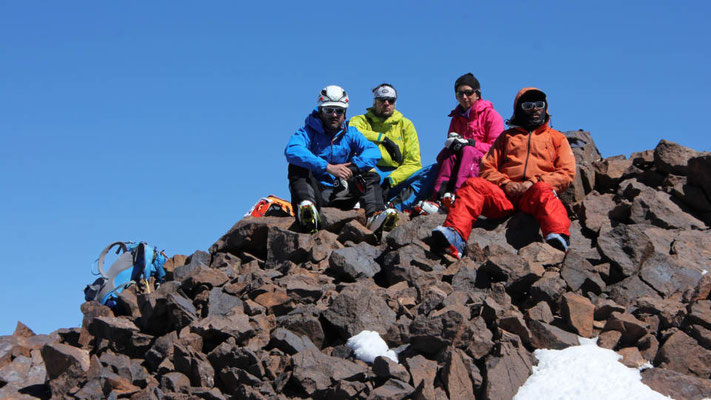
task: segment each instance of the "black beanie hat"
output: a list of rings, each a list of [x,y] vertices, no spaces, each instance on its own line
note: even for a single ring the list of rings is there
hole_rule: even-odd
[[[475,90],[480,90],[480,86],[479,82],[472,73],[468,73],[459,77],[455,82],[454,88],[456,93],[457,88],[462,85],[467,85],[471,87]]]

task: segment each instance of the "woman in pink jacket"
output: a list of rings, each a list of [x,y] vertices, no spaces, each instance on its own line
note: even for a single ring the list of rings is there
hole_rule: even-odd
[[[445,147],[437,156],[438,170],[434,185],[434,197],[448,207],[453,199],[452,195],[464,182],[467,178],[478,176],[480,160],[487,152],[498,136],[504,129],[504,121],[490,101],[481,99],[480,84],[473,74],[468,73],[458,78],[455,83],[456,100],[460,103],[450,114],[451,120]]]

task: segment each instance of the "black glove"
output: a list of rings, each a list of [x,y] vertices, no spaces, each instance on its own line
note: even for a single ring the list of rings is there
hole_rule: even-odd
[[[352,163],[346,167],[352,172],[353,176],[356,176],[361,174],[360,169]]]
[[[380,185],[382,190],[383,199],[386,204],[387,204],[388,200],[388,195],[391,188],[390,179],[387,178],[386,177]]]
[[[398,145],[389,138],[386,138],[381,141],[383,147],[387,150],[390,155],[392,160],[399,164],[402,163],[403,159],[401,152]]]

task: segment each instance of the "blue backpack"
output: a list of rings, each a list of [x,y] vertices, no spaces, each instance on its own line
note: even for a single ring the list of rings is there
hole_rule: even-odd
[[[150,292],[149,278],[154,277],[156,288],[165,281],[166,273],[163,266],[167,259],[165,253],[144,242],[114,242],[104,249],[97,260],[99,278],[84,289],[86,302],[95,300],[112,308],[116,306],[115,299],[122,290],[133,284],[138,285],[139,289]],[[115,254],[121,254],[106,272],[103,266],[105,257],[113,247],[118,247]]]

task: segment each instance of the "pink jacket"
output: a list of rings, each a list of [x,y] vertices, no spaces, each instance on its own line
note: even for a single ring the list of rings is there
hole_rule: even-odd
[[[452,117],[448,132],[456,132],[464,138],[476,140],[475,148],[486,154],[498,136],[504,129],[504,121],[497,111],[495,111],[491,102],[487,100],[480,99],[473,104],[469,111],[468,117],[461,114],[459,105],[448,115]]]

